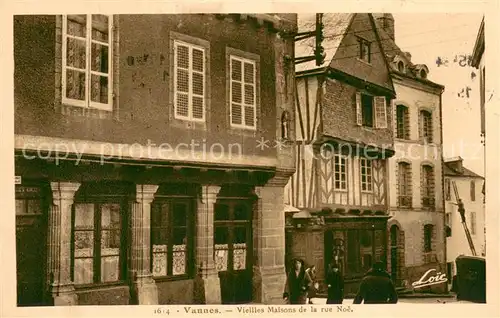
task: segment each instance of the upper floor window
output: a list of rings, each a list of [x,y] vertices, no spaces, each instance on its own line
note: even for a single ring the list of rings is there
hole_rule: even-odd
[[[361,186],[361,190],[364,192],[372,192],[373,188],[372,167],[372,161],[368,159],[362,158],[360,158],[360,166]]]
[[[429,165],[423,165],[421,175],[421,187],[422,207],[434,207],[435,203],[435,196],[434,189],[435,185],[434,178],[434,168]]]
[[[432,143],[433,141],[433,132],[432,117],[432,113],[428,111],[424,110],[423,110],[421,111],[420,112],[420,137],[426,142]]]
[[[409,112],[408,107],[407,107],[403,105],[397,105],[396,111],[397,127],[397,138],[409,140],[410,138],[410,127]]]
[[[357,125],[362,126],[380,128],[387,128],[387,115],[386,98],[383,96],[373,96],[365,94],[360,93],[356,93],[356,121]]]
[[[403,207],[412,207],[412,192],[411,185],[412,187],[411,166],[408,162],[404,162],[400,162],[398,165],[398,206]]]
[[[476,193],[475,182],[476,181],[472,180],[470,182],[470,193],[471,201],[475,201],[476,197],[475,195]]]
[[[446,178],[445,181],[445,200],[451,200],[451,182],[449,178]]]
[[[398,71],[404,73],[405,71],[405,66],[403,61],[399,61],[397,65]]]
[[[178,41],[174,41],[174,99],[175,119],[204,122],[205,120],[205,74],[206,70],[205,55],[205,48],[184,42]]]
[[[359,52],[359,58],[364,61],[368,63],[372,62],[371,61],[371,43],[368,41],[361,38],[358,38]]]
[[[452,214],[451,212],[447,212],[445,215],[445,221],[446,231],[447,237],[451,237],[452,235]]]
[[[231,126],[241,128],[256,129],[256,109],[257,105],[256,100],[256,93],[257,89],[256,84],[256,65],[255,61],[231,55],[230,56],[230,99],[231,103],[230,110],[230,118]]]
[[[71,15],[63,16],[62,59],[62,103],[75,106],[96,108],[110,111],[112,108],[112,16],[102,15],[92,15]]]
[[[347,190],[347,158],[341,155],[335,155],[334,157],[335,163],[334,161],[335,167],[335,172],[334,189],[337,190]]]

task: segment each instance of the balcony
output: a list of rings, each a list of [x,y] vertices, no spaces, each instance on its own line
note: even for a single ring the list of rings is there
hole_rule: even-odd
[[[410,195],[399,195],[398,198],[398,207],[405,208],[411,208],[412,206],[412,196]]]
[[[435,198],[433,197],[423,197],[422,200],[422,207],[427,208],[431,208],[431,209],[435,208]]]

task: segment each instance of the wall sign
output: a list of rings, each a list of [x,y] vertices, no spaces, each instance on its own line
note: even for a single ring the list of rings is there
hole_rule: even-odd
[[[445,274],[439,272],[435,275],[431,273],[438,271],[435,269],[429,269],[428,271],[423,274],[419,280],[413,283],[412,284],[413,288],[420,288],[428,286],[435,285],[447,282],[448,280]]]

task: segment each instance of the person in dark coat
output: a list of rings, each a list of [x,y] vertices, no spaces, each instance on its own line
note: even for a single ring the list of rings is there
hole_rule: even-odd
[[[328,290],[327,299],[327,304],[342,304],[344,296],[344,279],[342,274],[337,264],[335,263],[331,263],[328,269],[326,277],[326,282]]]
[[[373,266],[371,270],[366,273],[362,281],[357,294],[354,300],[353,304],[361,304],[362,300],[366,304],[384,304],[397,303],[398,299],[397,293],[389,273],[384,270],[384,266],[382,262],[376,262]]]
[[[295,259],[293,262],[293,266],[289,272],[287,276],[283,298],[288,301],[289,304],[306,304],[307,298],[307,293],[311,285],[311,280],[309,276],[305,270],[304,262],[303,260]]]
[[[309,304],[312,304],[312,298],[315,298],[317,295],[319,287],[319,285],[317,281],[316,267],[317,266],[313,265],[306,269],[306,272],[309,276],[311,280],[312,285],[308,292],[308,296],[307,294]]]

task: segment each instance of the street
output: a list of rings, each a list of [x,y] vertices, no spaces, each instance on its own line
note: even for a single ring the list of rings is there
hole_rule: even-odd
[[[453,304],[460,303],[469,303],[462,301],[458,301],[454,298],[448,297],[442,297],[428,298],[417,297],[413,298],[400,298],[397,303],[404,303],[427,304],[438,304],[455,303]],[[313,304],[326,304],[326,298],[313,298],[312,300]],[[349,305],[353,303],[353,299],[352,298],[350,299],[345,299],[343,303],[345,305]]]

